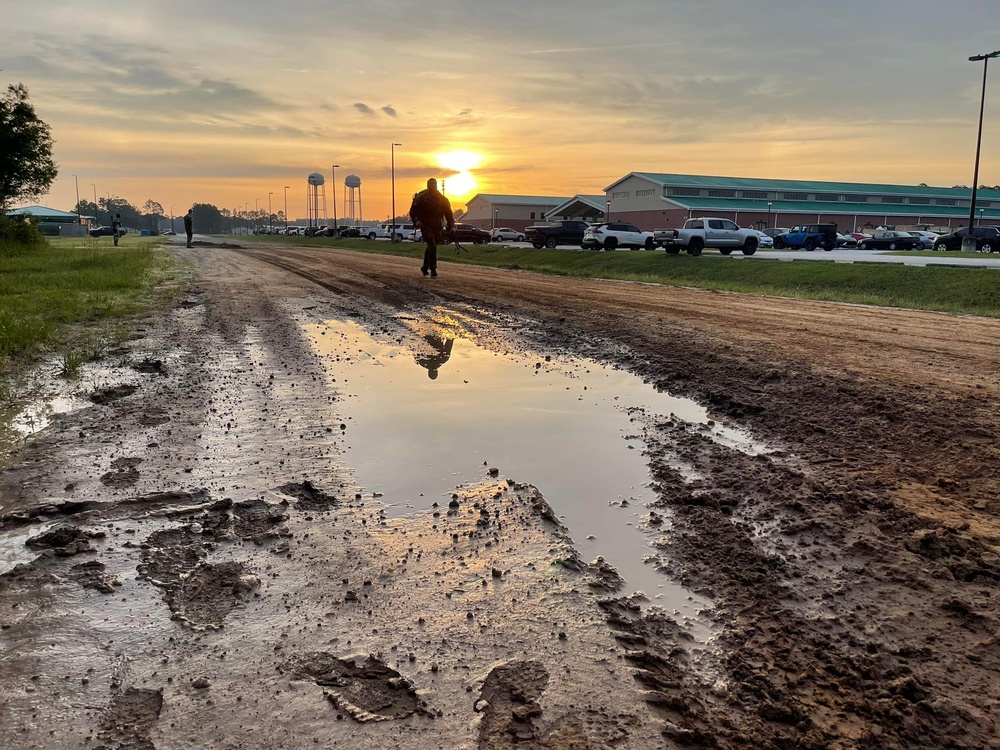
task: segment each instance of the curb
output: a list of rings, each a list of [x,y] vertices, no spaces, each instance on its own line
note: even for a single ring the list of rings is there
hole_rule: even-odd
[[[949,263],[927,263],[925,267],[938,267],[961,268],[973,268],[977,269],[994,268],[996,267],[985,265],[980,265]]]
[[[901,261],[897,262],[893,261],[887,262],[879,261],[861,260],[852,261],[853,264],[862,264],[884,266],[882,265],[893,266],[904,266],[907,264]]]

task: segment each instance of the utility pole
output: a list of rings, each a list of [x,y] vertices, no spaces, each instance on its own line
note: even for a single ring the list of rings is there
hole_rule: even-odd
[[[337,185],[335,175],[335,169],[341,165],[336,164],[332,164],[332,175],[331,180],[332,186],[334,217],[333,216],[334,223],[334,232],[336,233],[338,225],[337,206],[336,199]]]
[[[969,223],[969,234],[972,234],[971,230],[974,225],[977,195],[983,123],[987,76],[988,60],[1000,56],[1000,50],[988,54],[969,57],[969,61],[984,61],[981,101],[978,129],[974,173],[970,206]]]
[[[79,191],[78,176],[73,174],[76,188],[76,203],[78,219],[78,225],[82,224],[82,220],[81,216],[80,205]]]

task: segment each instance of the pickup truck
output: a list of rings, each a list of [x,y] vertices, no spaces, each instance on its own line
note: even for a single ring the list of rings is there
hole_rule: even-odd
[[[744,255],[750,256],[756,252],[759,244],[759,236],[755,229],[742,229],[731,220],[719,218],[705,217],[687,220],[682,229],[654,229],[653,242],[658,246],[663,247],[668,254],[678,254],[683,247],[690,256],[699,256],[704,248],[716,248],[724,255],[729,255],[736,249],[740,249]]]
[[[576,220],[564,220],[545,225],[530,226],[526,228],[524,233],[527,241],[531,242],[534,248],[539,249],[544,247],[551,249],[561,245],[569,245],[582,246],[584,235],[589,226],[588,222]]]

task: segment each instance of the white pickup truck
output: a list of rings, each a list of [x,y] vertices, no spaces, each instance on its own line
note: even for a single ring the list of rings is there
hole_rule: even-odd
[[[683,247],[690,256],[699,256],[704,248],[716,248],[724,255],[728,255],[738,248],[746,256],[752,255],[756,252],[759,242],[759,236],[755,229],[743,229],[731,220],[720,218],[704,217],[687,220],[682,229],[654,229],[653,240],[654,244],[665,249],[668,254],[678,254]]]

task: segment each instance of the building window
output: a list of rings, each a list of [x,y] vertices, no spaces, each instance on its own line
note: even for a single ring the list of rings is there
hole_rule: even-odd
[[[710,189],[708,192],[709,197],[724,198],[736,198],[736,191],[732,190],[726,190]]]
[[[886,204],[903,204],[905,199],[901,196],[881,196],[881,203]]]
[[[952,206],[956,205],[955,199],[947,199],[937,198],[935,200],[935,204],[941,206]]]
[[[701,195],[701,191],[699,188],[681,187],[669,188],[669,194],[674,196],[697,197]]]
[[[864,203],[868,202],[868,195],[848,194],[844,196],[845,202],[852,203]]]
[[[930,198],[914,197],[909,198],[909,203],[915,205],[930,205]]]
[[[648,197],[652,197],[655,193],[655,189],[646,189],[642,190],[637,190],[635,194],[636,198]]]
[[[840,202],[840,194],[824,194],[820,193],[814,195],[814,200],[818,201],[833,202]]]
[[[782,195],[785,200],[799,201],[803,201],[808,200],[808,194],[804,193],[787,192]]]
[[[740,196],[745,199],[767,199],[768,195],[767,191],[743,191]]]
[[[530,215],[530,219],[533,220],[535,219],[535,212],[531,212]]]
[[[628,199],[630,196],[630,191],[620,191],[612,194],[612,199],[615,200]]]

